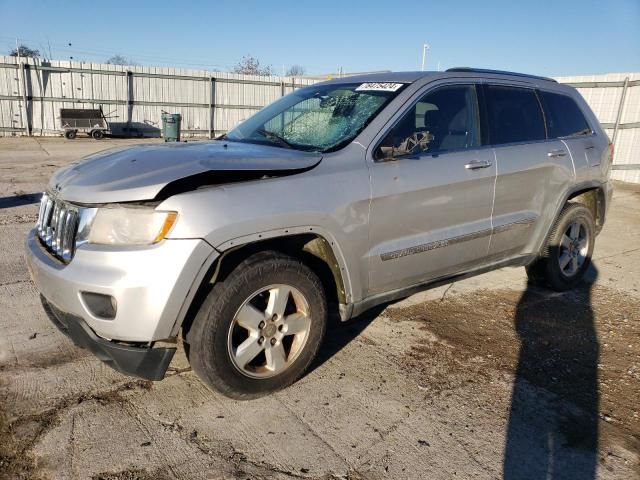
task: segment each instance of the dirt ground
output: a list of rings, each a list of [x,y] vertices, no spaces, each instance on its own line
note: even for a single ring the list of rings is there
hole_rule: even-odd
[[[7,139],[0,140],[0,479],[349,479],[353,480],[478,478],[539,479],[640,479],[640,187],[618,183],[606,227],[597,240],[590,280],[575,291],[560,294],[527,285],[523,269],[505,269],[432,290],[374,311],[350,323],[332,326],[319,358],[311,372],[293,386],[274,395],[249,402],[236,402],[209,391],[190,370],[180,350],[165,381],[149,382],[123,376],[72,344],[47,320],[24,265],[23,240],[36,218],[38,196],[53,170],[96,150],[134,142],[113,140]]]

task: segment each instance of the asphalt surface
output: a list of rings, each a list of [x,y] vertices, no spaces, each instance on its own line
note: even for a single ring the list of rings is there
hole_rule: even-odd
[[[331,328],[320,358],[308,375],[291,387],[272,396],[240,403],[210,392],[190,370],[180,351],[164,381],[152,383],[125,377],[71,344],[46,318],[25,267],[22,242],[37,217],[37,198],[55,169],[94,151],[136,142],[121,140],[4,139],[0,140],[0,478],[103,479],[293,479],[450,479],[454,478],[639,479],[640,470],[640,186],[617,184],[609,219],[596,244],[591,280],[576,291],[560,294],[527,287],[524,269],[504,269],[420,294],[351,322]]]

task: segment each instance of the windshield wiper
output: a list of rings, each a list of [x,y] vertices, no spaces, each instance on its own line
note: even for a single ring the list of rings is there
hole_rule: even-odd
[[[272,139],[277,141],[280,145],[286,148],[295,149],[294,145],[281,136],[274,132],[263,129],[256,129],[255,132],[263,136],[268,139]]]

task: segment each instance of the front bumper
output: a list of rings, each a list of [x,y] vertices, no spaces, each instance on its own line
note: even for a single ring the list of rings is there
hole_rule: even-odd
[[[162,340],[175,336],[175,325],[181,321],[190,300],[197,289],[203,272],[218,253],[204,240],[165,240],[156,245],[145,247],[116,248],[109,246],[83,245],[78,248],[72,261],[68,264],[64,264],[55,259],[45,250],[32,229],[27,238],[26,253],[27,264],[36,287],[45,298],[61,312],[80,319],[99,337],[105,340],[146,343]],[[102,318],[94,315],[83,299],[82,291],[112,296],[117,306],[115,317],[111,319]]]
[[[101,360],[116,370],[122,373],[150,380],[161,380],[164,376],[174,354],[176,350],[175,348],[153,348],[125,345],[109,341],[98,337],[82,319],[62,312],[41,296],[41,300],[45,311],[53,323],[78,346],[89,350]]]

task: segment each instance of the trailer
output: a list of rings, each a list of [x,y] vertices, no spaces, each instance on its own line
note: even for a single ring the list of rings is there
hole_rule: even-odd
[[[103,112],[101,107],[98,109],[60,109],[60,118],[61,126],[65,138],[71,140],[76,138],[77,133],[85,133],[97,140],[102,139],[106,133],[110,133],[109,124]]]

